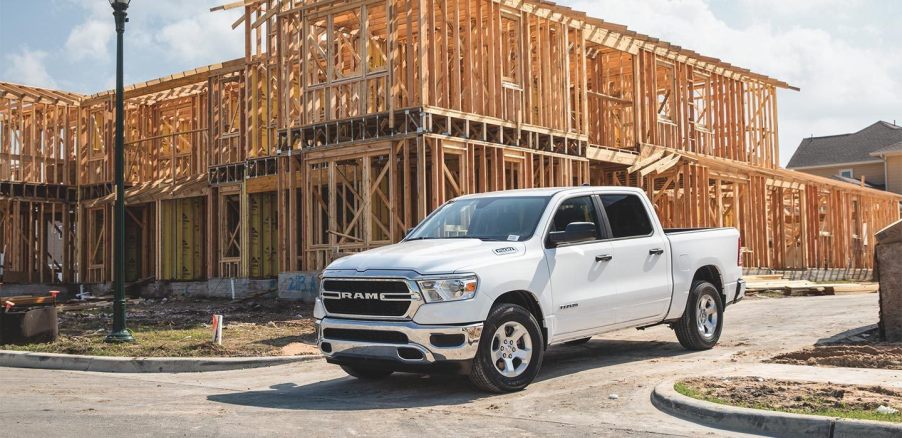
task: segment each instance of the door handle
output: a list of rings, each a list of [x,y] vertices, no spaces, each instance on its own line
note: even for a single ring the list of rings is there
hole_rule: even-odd
[[[596,262],[607,261],[611,261],[613,258],[613,256],[609,254],[602,254],[604,255],[599,255],[595,256],[595,258]]]
[[[664,249],[660,248],[656,248],[649,250],[649,254],[652,255],[661,255],[664,253]]]

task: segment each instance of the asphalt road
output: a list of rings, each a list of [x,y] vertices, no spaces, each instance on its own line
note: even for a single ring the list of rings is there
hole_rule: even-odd
[[[691,353],[681,349],[669,327],[655,327],[643,331],[629,330],[601,336],[582,346],[549,348],[539,379],[522,393],[489,396],[472,389],[465,378],[450,376],[427,377],[400,373],[378,383],[361,382],[347,376],[338,368],[319,361],[260,369],[194,374],[111,374],[0,368],[0,436],[147,436],[164,434],[182,436],[422,436],[429,434],[456,436],[725,436],[732,434],[677,419],[657,411],[648,400],[654,385],[666,378],[684,375],[721,375],[781,352],[794,350],[844,331],[875,323],[878,316],[877,294],[747,300],[727,309],[721,345],[711,351]]]

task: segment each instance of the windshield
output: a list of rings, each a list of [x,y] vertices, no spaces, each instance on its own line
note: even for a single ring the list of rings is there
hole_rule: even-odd
[[[465,238],[476,238],[484,240],[513,241],[524,241],[530,238],[534,233],[540,218],[548,202],[550,197],[492,197],[456,200],[447,204],[424,221],[406,240]]]

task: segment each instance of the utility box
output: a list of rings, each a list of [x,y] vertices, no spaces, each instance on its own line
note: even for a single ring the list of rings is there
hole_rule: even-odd
[[[7,344],[13,344],[20,345],[36,343],[43,343],[56,341],[59,333],[58,326],[57,309],[52,306],[0,312],[0,345]]]
[[[35,343],[43,343],[57,341],[59,332],[57,310],[55,306],[59,291],[51,291],[50,296],[24,296],[8,297],[0,299],[0,345],[9,344],[21,345]]]
[[[875,278],[879,281],[880,309],[879,331],[882,339],[891,342],[902,342],[902,219],[878,232],[876,236],[877,244],[875,248]]]

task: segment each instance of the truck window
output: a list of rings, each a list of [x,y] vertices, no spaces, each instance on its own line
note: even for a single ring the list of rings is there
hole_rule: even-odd
[[[644,205],[640,198],[635,195],[615,194],[601,196],[603,205],[610,225],[612,234],[614,238],[624,238],[650,235],[653,231],[652,224]]]
[[[553,222],[551,225],[551,232],[564,231],[567,225],[574,222],[589,222],[596,225],[596,229],[594,238],[598,239],[600,235],[599,228],[599,223],[596,210],[591,196],[581,196],[565,200],[558,208],[555,214]]]

